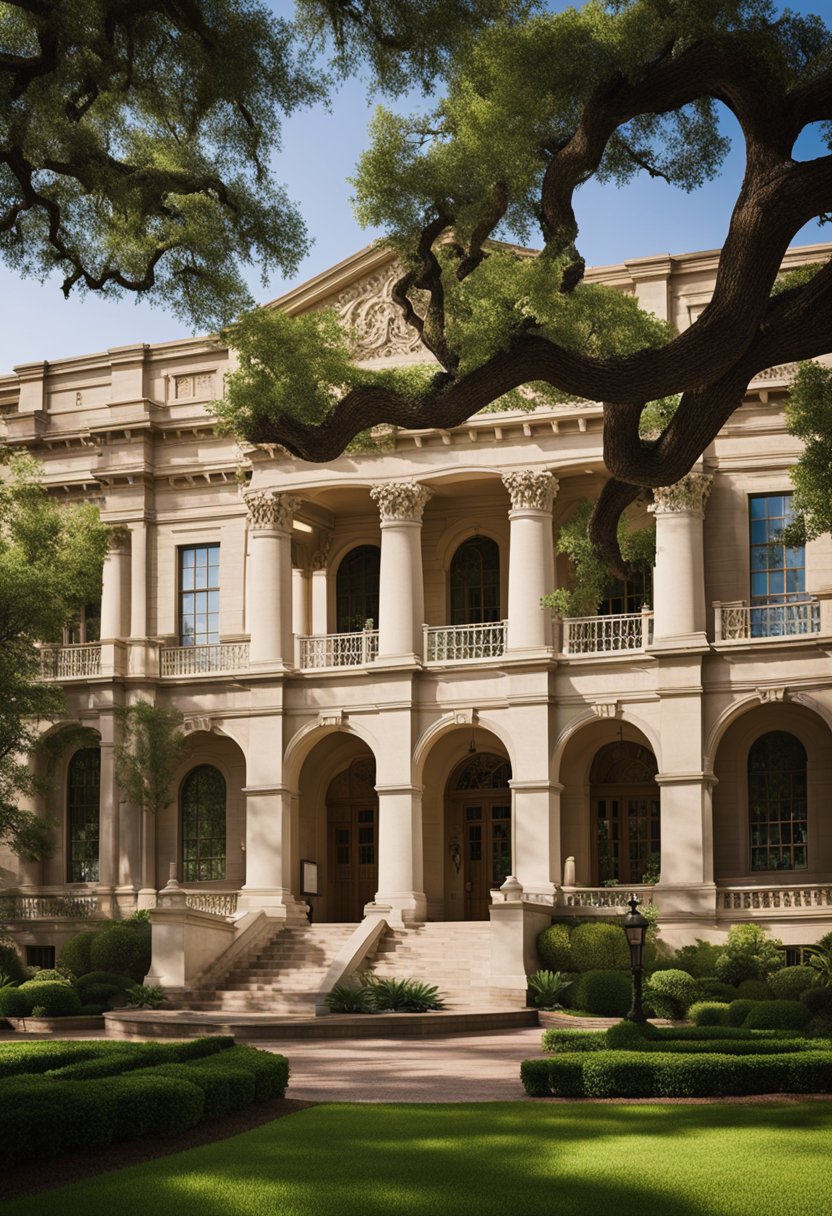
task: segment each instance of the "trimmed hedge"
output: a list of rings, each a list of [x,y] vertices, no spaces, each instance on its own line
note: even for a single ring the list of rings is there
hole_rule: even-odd
[[[645,1000],[655,1011],[658,1016],[673,1019],[678,1019],[684,1017],[689,1007],[696,1002],[700,993],[698,982],[686,972],[678,969],[671,969],[653,973],[645,988]]]
[[[832,986],[811,988],[801,996],[801,1000],[814,1015],[832,1017]]]
[[[592,1097],[707,1097],[772,1093],[811,1093],[832,1091],[832,1052],[812,1051],[740,1056],[709,1053],[683,1055],[674,1053],[608,1051],[557,1055],[544,1060],[526,1060],[521,1065],[521,1080],[529,1096]]]
[[[16,1043],[0,1043],[0,1079],[22,1074],[37,1074],[78,1062],[91,1059],[101,1053],[118,1051],[123,1045],[119,1043],[76,1041],[51,1041]]]
[[[737,985],[737,995],[739,999],[748,999],[754,1001],[763,1001],[772,999],[772,991],[766,982],[756,979],[745,979]]]
[[[756,1002],[746,998],[742,998],[734,1001],[729,1004],[727,1017],[729,1025],[737,1027],[743,1027],[747,1017]]]
[[[62,1152],[95,1152],[111,1143],[148,1136],[166,1137],[184,1131],[206,1118],[220,1117],[251,1103],[284,1096],[289,1070],[287,1058],[244,1046],[234,1046],[232,1038],[220,1037],[170,1044],[48,1043],[26,1044],[9,1055],[8,1064],[17,1053],[18,1064],[29,1065],[29,1072],[0,1079],[0,1166],[55,1156]],[[34,1075],[36,1068],[74,1059],[48,1075]],[[85,1051],[94,1051],[97,1058],[77,1059]],[[103,1067],[109,1068],[109,1076],[95,1072]],[[126,1066],[132,1069],[125,1075],[118,1075]],[[0,1067],[6,1053],[0,1051]]]
[[[81,1009],[81,1001],[76,991],[69,984],[62,982],[30,980],[16,988],[0,989],[0,1014],[9,1017],[30,1017],[35,1006],[44,1007],[45,1016],[55,1017],[68,1016],[79,1016]]]
[[[579,923],[571,932],[570,937],[571,949],[573,961],[571,967],[562,969],[579,971],[583,973],[603,970],[615,970],[629,973],[630,967],[629,947],[623,930],[620,925],[601,922]],[[579,1008],[586,1008],[582,1005],[575,1005]]]
[[[91,953],[92,942],[99,934],[94,931],[83,931],[73,936],[66,941],[59,954],[58,959],[59,964],[67,969],[77,977],[82,975],[92,970]]]
[[[568,993],[571,1007],[601,1016],[622,1017],[630,1010],[632,998],[632,988],[630,974],[614,970],[591,970],[579,975]]]
[[[688,1011],[688,1017],[698,1026],[721,1025],[728,1025],[728,1014],[729,1008],[728,1004],[709,1001],[700,1001],[691,1006]]]
[[[75,987],[83,1003],[99,1003],[106,1006],[110,998],[124,994],[135,986],[135,981],[124,975],[105,971],[92,971],[78,978],[75,983]]]
[[[813,968],[806,965],[798,965],[785,967],[771,975],[768,980],[768,985],[774,998],[778,1000],[799,1000],[803,994],[817,983],[819,973]]]
[[[804,1028],[811,1019],[811,1011],[801,1001],[772,1000],[755,1002],[747,1016],[744,1024],[747,1029],[788,1029],[799,1030]]]
[[[576,1052],[601,1050],[607,1046],[607,1034],[604,1030],[590,1031],[582,1031],[552,1027],[545,1029],[542,1038],[542,1049],[546,1051],[565,1051]]]
[[[569,927],[563,924],[555,923],[545,929],[538,935],[536,944],[538,956],[543,967],[552,971],[569,972],[575,970],[571,944]]]
[[[721,1001],[729,1003],[738,997],[737,989],[733,986],[722,982],[714,977],[706,977],[699,980],[700,991],[704,999],[717,1002]]]
[[[90,970],[95,971],[120,974],[140,983],[149,970],[151,959],[151,933],[149,925],[142,923],[115,923],[93,937],[90,948]]]

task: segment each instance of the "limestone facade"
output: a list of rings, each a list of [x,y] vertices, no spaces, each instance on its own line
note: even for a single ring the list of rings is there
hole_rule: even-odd
[[[507,893],[537,915],[593,917],[619,913],[631,889],[657,902],[665,940],[721,939],[733,921],[759,917],[790,945],[808,944],[832,928],[832,542],[828,536],[764,564],[768,590],[759,595],[761,534],[771,538],[798,450],[782,419],[792,368],[774,368],[760,376],[697,469],[640,510],[658,531],[652,602],[575,620],[555,620],[539,599],[569,577],[552,539],[583,500],[596,497],[604,481],[600,404],[481,414],[451,431],[383,431],[375,448],[318,466],[216,435],[208,406],[221,393],[228,352],[209,340],[192,339],[20,367],[0,380],[0,437],[40,457],[50,489],[64,501],[94,501],[114,530],[104,573],[98,638],[93,604],[77,635],[43,647],[44,674],[67,690],[67,719],[97,730],[101,747],[85,786],[76,754],[63,754],[53,792],[36,808],[57,822],[52,858],[36,865],[0,853],[0,911],[24,946],[57,946],[84,921],[154,905],[173,868],[191,906],[223,916],[312,905],[315,921],[486,919]],[[369,248],[275,303],[294,312],[331,305],[356,326],[356,354],[367,360],[408,362],[422,357],[389,296],[395,270],[386,251]],[[114,708],[141,698],[181,710],[189,743],[167,808],[151,826],[121,797],[113,775]],[[716,254],[645,259],[590,272],[684,329],[708,302]],[[789,253],[788,266],[832,254],[832,245]],[[84,857],[84,823],[97,854]]]

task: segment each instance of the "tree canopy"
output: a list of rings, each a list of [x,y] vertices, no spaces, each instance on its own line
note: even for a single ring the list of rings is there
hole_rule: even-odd
[[[240,270],[246,264],[258,267],[264,282],[269,271],[293,272],[309,244],[303,218],[273,174],[272,158],[280,149],[280,119],[300,106],[325,97],[336,78],[365,65],[377,87],[395,92],[415,81],[428,83],[476,29],[515,10],[516,0],[299,0],[296,22],[278,19],[262,0],[8,0],[0,3],[0,256],[21,272],[43,276],[56,269],[64,275],[63,290],[146,293],[195,325],[214,328],[253,303]]]
[[[643,488],[672,484],[685,474],[738,405],[752,376],[773,365],[816,358],[832,348],[832,262],[785,284],[777,281],[786,248],[804,223],[832,212],[832,154],[799,161],[793,152],[800,133],[814,126],[832,146],[832,35],[822,18],[778,11],[768,0],[591,0],[580,8],[487,26],[447,70],[447,89],[430,114],[402,117],[380,107],[355,180],[357,212],[365,222],[383,226],[404,267],[393,296],[436,362],[421,375],[349,369],[348,346],[324,318],[243,320],[230,338],[246,355],[220,410],[227,424],[254,442],[279,444],[307,460],[335,458],[355,435],[379,423],[450,428],[528,384],[539,400],[590,399],[604,403],[604,458],[611,475],[592,518],[591,534],[613,568],[624,569],[617,538],[617,519]],[[745,144],[745,172],[720,258],[712,299],[695,323],[678,335],[611,288],[585,283],[573,196],[590,177],[616,185],[643,171],[690,191],[715,176],[728,147],[717,122],[720,104],[735,116]],[[675,395],[680,404],[657,436],[646,437],[639,423],[647,403]],[[307,379],[276,352],[284,338],[291,353],[315,349]],[[495,245],[494,240],[533,242],[540,252]]]
[[[64,626],[71,623],[84,603],[100,598],[103,558],[107,546],[108,530],[99,520],[97,508],[86,505],[61,507],[49,498],[39,479],[39,465],[27,456],[12,457],[5,481],[0,479],[0,837],[22,856],[36,857],[46,846],[44,821],[19,806],[20,796],[37,792],[41,788],[24,758],[38,744],[42,721],[59,717],[66,706],[61,688],[40,681],[39,640],[59,637]]]

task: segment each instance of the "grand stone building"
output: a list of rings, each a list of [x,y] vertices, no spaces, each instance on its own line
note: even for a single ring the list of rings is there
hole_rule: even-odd
[[[66,687],[69,720],[95,729],[100,745],[64,753],[54,791],[38,810],[58,821],[52,858],[36,865],[0,855],[2,917],[36,962],[85,922],[154,907],[155,976],[174,990],[203,983],[282,925],[299,926],[311,905],[319,950],[328,925],[353,925],[352,962],[381,932],[455,923],[456,940],[485,943],[482,967],[493,987],[519,987],[535,932],[552,917],[615,915],[632,889],[658,905],[664,940],[720,939],[737,920],[758,919],[790,945],[812,942],[832,927],[832,544],[828,536],[795,550],[773,543],[790,510],[789,470],[799,451],[782,418],[793,368],[773,367],[752,381],[743,404],[686,479],[654,495],[657,552],[653,582],[621,587],[597,616],[557,621],[539,599],[570,576],[552,536],[603,483],[601,406],[593,403],[478,415],[453,430],[380,431],[373,446],[318,467],[273,448],[253,449],[215,433],[209,403],[220,394],[229,353],[213,340],[189,339],[19,367],[0,380],[0,435],[42,459],[49,490],[64,501],[95,501],[113,529],[100,604],[88,605],[71,635],[42,647],[43,676]],[[416,362],[425,356],[390,299],[396,271],[390,252],[370,247],[275,302],[292,313],[332,306],[356,329],[359,358],[375,364]],[[122,801],[113,770],[114,709],[142,697],[183,713],[189,743],[167,808],[155,820]],[[710,299],[716,252],[647,258],[588,272],[684,330]],[[830,256],[832,245],[790,250],[787,267]]]

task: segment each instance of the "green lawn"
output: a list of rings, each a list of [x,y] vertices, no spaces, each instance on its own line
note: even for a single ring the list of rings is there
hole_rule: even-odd
[[[815,1216],[829,1210],[829,1159],[832,1101],[755,1105],[612,1105],[505,1103],[442,1105],[326,1105],[310,1108],[230,1139],[56,1190],[0,1205],[3,1216],[282,1216],[391,1216],[395,1213],[444,1216],[472,1212],[479,1216],[738,1216]]]

